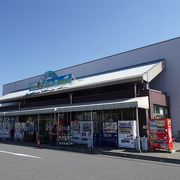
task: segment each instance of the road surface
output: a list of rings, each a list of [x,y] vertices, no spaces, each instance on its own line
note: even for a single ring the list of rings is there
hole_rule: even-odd
[[[137,160],[125,158],[114,157],[99,155],[93,155],[77,153],[61,151],[60,150],[40,149],[31,147],[27,147],[14,145],[0,144],[0,180],[180,180],[180,165],[162,163],[160,162],[156,162]]]

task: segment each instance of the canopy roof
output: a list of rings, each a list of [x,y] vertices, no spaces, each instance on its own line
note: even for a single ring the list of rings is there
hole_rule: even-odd
[[[141,81],[142,80],[147,82],[151,82],[165,67],[165,63],[163,59],[162,61],[159,61],[148,64],[142,64],[140,65],[127,68],[116,71],[111,72],[92,76],[74,80],[71,83],[63,85],[55,86],[38,90],[32,91],[26,90],[18,92],[11,93],[0,97],[0,102],[8,102],[14,100],[29,98],[33,97],[42,96],[53,94],[56,94],[60,93],[67,92],[84,89],[109,85],[116,84],[131,82]]]
[[[133,108],[138,108],[149,109],[149,105],[148,96],[144,96],[146,97],[140,97],[128,99],[121,100],[117,101],[105,102],[99,102],[87,104],[82,104],[66,106],[61,106],[46,108],[28,109],[21,110],[15,111],[0,112],[0,116],[7,116],[24,115],[43,114],[51,113],[64,112],[73,112],[84,111],[99,110],[114,109]]]

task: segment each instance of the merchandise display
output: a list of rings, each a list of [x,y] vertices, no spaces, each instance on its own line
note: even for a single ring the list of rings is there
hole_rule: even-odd
[[[118,143],[119,147],[128,148],[135,148],[135,144],[136,132],[136,121],[132,120],[130,121],[118,121]]]
[[[9,123],[0,123],[0,138],[5,139],[11,138],[10,137],[11,124]]]
[[[28,141],[34,141],[35,139],[35,127],[34,122],[26,122],[25,125],[25,133],[24,137],[25,135],[25,140]]]
[[[59,121],[58,134],[58,144],[61,145],[71,145],[73,144],[72,140],[71,129],[70,131],[70,126],[68,126],[65,122],[65,120],[61,120]]]
[[[71,121],[71,128],[72,140],[74,143],[81,144],[81,134],[80,121],[78,120],[73,120],[75,121]]]
[[[72,141],[72,137],[70,131],[70,127],[69,126],[65,127],[64,126],[60,126],[59,129],[59,135],[58,144],[61,145],[72,145],[73,144]]]
[[[151,150],[154,150],[163,149],[171,152],[174,151],[174,147],[172,135],[171,126],[171,119],[150,119],[148,124],[149,130],[149,145]]]
[[[81,128],[81,132],[82,142],[80,143],[84,144],[87,144],[88,143],[88,139],[90,139],[91,135],[91,121],[82,121],[80,124]]]
[[[23,141],[24,139],[25,125],[27,124],[23,123],[15,123],[15,140],[19,140]]]
[[[82,121],[74,120],[76,121],[72,121],[71,124],[72,140],[74,143],[81,144],[87,144],[88,142],[89,137],[90,139],[91,133],[91,121]]]
[[[14,122],[11,122],[10,119],[0,119],[0,138],[3,139],[7,139],[11,138],[11,129],[13,128]]]

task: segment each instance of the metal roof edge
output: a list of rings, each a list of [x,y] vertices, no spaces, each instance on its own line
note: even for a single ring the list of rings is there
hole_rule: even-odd
[[[161,66],[162,68],[162,69],[159,73],[158,72],[156,76],[155,74],[155,76],[153,79],[149,80],[147,79],[149,78],[146,78],[148,82],[151,82],[154,78],[163,71],[166,67],[166,61],[164,58],[161,62],[160,60],[156,65],[155,63],[153,67],[152,67],[147,71],[143,74],[143,78],[145,81],[145,76],[149,76],[149,72],[150,74],[152,70],[155,70],[153,69],[158,67],[157,66],[161,65],[159,64],[160,62],[162,66]]]
[[[165,43],[171,41],[173,41],[177,39],[180,39],[180,36],[173,38],[171,38],[167,40],[162,41],[148,45],[143,46],[138,48],[136,48],[122,52],[118,53],[108,56],[100,58],[93,60],[92,60],[78,64],[67,67],[60,69],[54,71],[56,72],[62,70],[63,70],[74,67],[79,66],[85,64],[87,64],[93,62],[98,61],[111,57],[116,56],[122,54],[128,53],[134,51],[142,49],[149,47],[154,46]],[[40,75],[36,75],[28,78],[23,79],[8,83],[4,84],[3,86],[14,83],[22,81],[28,79],[37,77],[42,75],[41,73]]]

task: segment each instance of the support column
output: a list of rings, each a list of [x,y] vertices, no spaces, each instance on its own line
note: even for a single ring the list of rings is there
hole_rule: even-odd
[[[102,110],[102,123],[103,123],[105,118],[104,117],[104,110]]]
[[[71,106],[73,103],[73,97],[72,92],[70,95],[69,93],[70,101]]]
[[[72,134],[71,128],[72,116],[72,112],[70,112],[70,119],[69,124],[70,122],[69,127],[69,136],[73,135]]]
[[[15,141],[17,141],[16,136],[16,125],[15,128],[15,136],[14,137]],[[19,121],[19,115],[17,115],[17,118],[16,123],[20,122]]]
[[[123,109],[121,109],[121,120],[123,120]]]
[[[59,113],[58,111],[58,116],[57,129],[57,140],[59,144]]]
[[[146,111],[146,120],[147,132],[147,137],[149,137],[148,122],[149,118],[149,116],[148,109],[144,110]]]
[[[137,145],[137,149],[140,153],[141,152],[141,148],[140,139],[139,124],[139,118],[138,111],[138,107],[136,107],[136,122],[137,136],[137,143],[138,143]]]
[[[135,81],[134,86],[134,97],[137,97],[137,83]]]
[[[54,112],[54,123],[52,124],[56,124],[56,112]]]
[[[71,127],[72,116],[72,112],[68,112],[70,113],[70,125]]]
[[[70,142],[70,138],[72,134],[71,131],[71,126],[72,116],[72,112],[68,112],[70,113],[69,116],[70,116],[69,123],[70,123],[68,127],[69,140]],[[69,94],[70,100],[70,105],[74,104],[73,103],[73,94],[71,93]]]
[[[100,128],[101,126],[100,133],[101,138],[100,141],[101,139],[100,145],[102,146],[104,142],[103,141],[103,123],[105,120],[104,110],[102,110],[102,119],[101,124]]]
[[[40,115],[38,113],[38,127],[37,131],[38,129],[38,135],[39,133],[39,127]]]
[[[19,100],[18,107],[19,105],[19,111],[21,109],[21,105]]]
[[[149,88],[149,83],[147,81],[146,86],[147,91]]]
[[[94,132],[93,127],[93,113],[91,109],[91,144],[92,148],[94,148],[93,141],[93,135],[94,133],[93,130]]]

